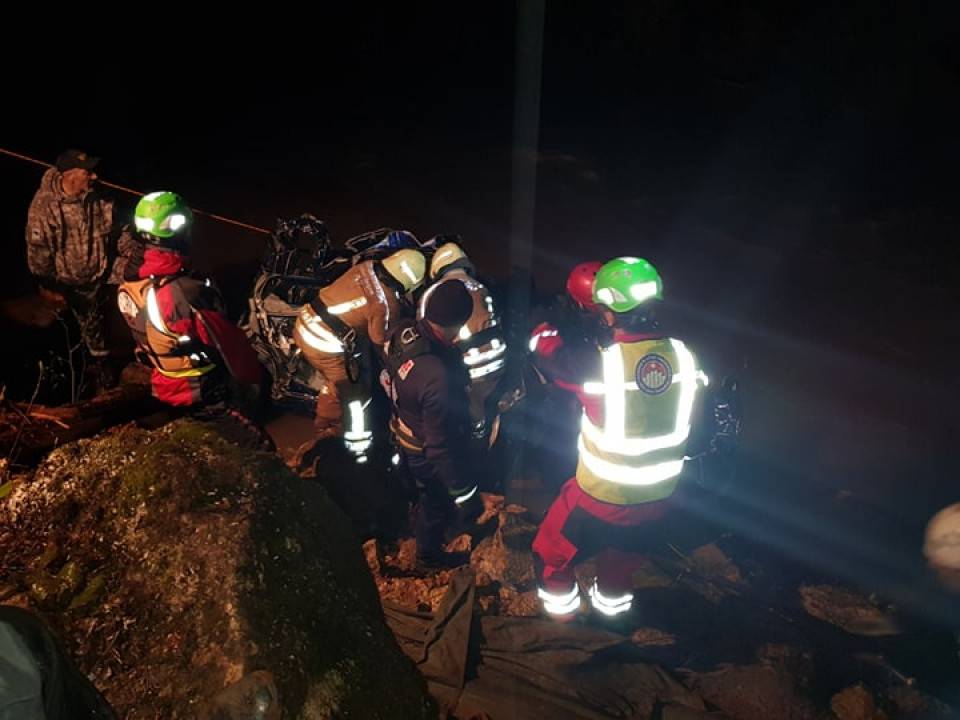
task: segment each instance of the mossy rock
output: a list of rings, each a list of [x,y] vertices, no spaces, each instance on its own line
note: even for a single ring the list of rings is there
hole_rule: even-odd
[[[28,569],[51,546],[61,547],[61,557],[30,577],[48,584],[49,600],[40,609],[61,634],[75,658],[123,717],[191,717],[202,713],[217,694],[255,671],[266,671],[274,679],[285,718],[428,718],[437,716],[420,675],[400,650],[384,622],[376,590],[349,522],[318,484],[298,479],[275,455],[243,448],[231,441],[232,429],[217,423],[181,420],[151,432],[128,426],[96,439],[71,444],[53,452],[29,482],[20,482],[0,505],[0,538],[14,538],[0,549],[0,583],[16,581],[16,568]]]

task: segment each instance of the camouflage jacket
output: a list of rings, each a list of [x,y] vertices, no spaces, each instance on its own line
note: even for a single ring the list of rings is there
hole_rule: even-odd
[[[139,243],[128,228],[114,227],[114,201],[92,190],[77,198],[67,197],[63,192],[60,172],[51,167],[44,175],[29,208],[26,230],[27,258],[30,273],[42,279],[66,285],[86,285],[104,281],[112,283],[122,282],[123,270],[127,260]]]

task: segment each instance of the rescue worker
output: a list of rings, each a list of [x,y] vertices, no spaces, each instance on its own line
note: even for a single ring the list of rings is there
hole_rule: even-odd
[[[96,189],[98,159],[80,150],[67,150],[58,156],[55,166],[46,171],[30,204],[26,229],[27,260],[30,273],[37,279],[41,297],[57,309],[68,308],[76,319],[84,346],[98,372],[100,386],[115,385],[115,373],[107,359],[109,355],[105,335],[104,303],[109,300],[104,285],[121,283],[126,260],[135,252],[137,243],[132,234],[124,232],[114,218],[114,201]]]
[[[599,261],[589,261],[578,264],[574,267],[568,276],[565,287],[567,295],[581,312],[593,316],[600,312],[601,308],[593,299],[593,291],[596,275],[604,264]]]
[[[364,463],[373,438],[370,421],[371,390],[369,381],[360,382],[359,356],[366,340],[379,350],[383,345],[389,331],[405,314],[404,295],[423,284],[427,261],[417,249],[401,249],[382,259],[365,260],[353,266],[330,285],[318,291],[314,299],[303,307],[294,327],[294,340],[311,366],[323,375],[324,382],[318,393],[314,425],[315,436],[300,447],[291,462],[295,467],[301,465],[320,439],[343,436],[347,449],[358,462]],[[348,418],[345,431],[343,427],[344,415]]]
[[[598,261],[587,261],[574,266],[567,278],[565,286],[565,295],[554,298],[546,307],[537,309],[534,314],[546,323],[544,327],[563,336],[568,340],[599,342],[600,336],[609,335],[600,318],[601,307],[593,302],[593,287],[595,276],[604,263]],[[537,337],[535,333],[530,339],[530,351],[533,352]]]
[[[429,274],[432,284],[421,296],[418,309],[418,318],[423,318],[430,303],[435,301],[435,292],[443,283],[452,281],[462,283],[472,298],[472,312],[458,332],[454,340],[455,346],[463,353],[463,361],[467,368],[470,380],[468,392],[470,404],[471,432],[474,440],[484,440],[489,430],[487,423],[490,413],[487,407],[489,399],[504,376],[506,344],[500,318],[495,310],[493,297],[488,288],[477,279],[474,266],[458,243],[448,242],[437,248],[431,260]]]
[[[531,466],[539,476],[542,484],[555,494],[574,471],[577,462],[576,443],[578,423],[571,420],[580,415],[580,406],[570,386],[549,367],[552,356],[543,356],[544,362],[536,352],[541,339],[547,347],[558,342],[563,342],[565,357],[591,356],[598,350],[599,338],[610,334],[602,328],[601,308],[593,302],[593,285],[595,276],[604,263],[597,261],[588,261],[575,266],[568,275],[565,295],[554,299],[539,315],[548,318],[535,329],[529,340],[530,365],[540,380],[539,388],[541,392],[536,403],[531,404],[529,411],[535,414],[535,420],[526,433],[527,446],[534,455]]]
[[[151,382],[153,395],[168,405],[184,408],[203,409],[231,400],[233,385],[258,385],[262,371],[256,356],[244,333],[227,319],[223,299],[210,280],[192,276],[187,269],[193,213],[181,196],[172,192],[155,192],[144,196],[135,207],[134,225],[145,245],[126,265],[124,283],[118,288],[117,303],[136,341],[138,359],[152,367]]]
[[[632,609],[631,576],[642,560],[641,551],[665,513],[683,467],[694,408],[706,376],[699,369],[695,357],[680,340],[662,334],[655,318],[656,305],[662,298],[662,281],[656,269],[644,259],[621,257],[604,264],[596,274],[592,296],[613,336],[602,346],[567,343],[554,329],[541,324],[534,332],[536,358],[557,384],[577,392],[584,409],[578,446],[579,457],[575,477],[566,482],[546,516],[533,543],[539,582],[538,594],[548,615],[561,620],[571,619],[580,609],[580,591],[574,573],[574,563],[597,556],[597,578],[588,595],[593,609],[606,617],[617,617]]]
[[[588,261],[576,265],[569,274],[565,285],[566,296],[558,299],[546,312],[547,319],[536,328],[529,339],[529,351],[535,353],[540,336],[547,338],[561,336],[566,343],[575,342],[595,345],[601,342],[601,337],[609,336],[609,331],[604,324],[601,317],[602,307],[593,301],[593,290],[595,278],[604,263],[597,261]]]
[[[456,524],[478,514],[481,506],[469,434],[470,420],[466,388],[470,380],[455,340],[474,309],[473,299],[462,282],[444,282],[437,286],[422,318],[403,322],[393,330],[386,346],[386,367],[382,379],[395,411],[391,426],[403,460],[419,489],[419,504],[416,522],[417,562],[422,571],[456,566],[469,560],[468,553],[448,553],[443,550],[445,532]]]

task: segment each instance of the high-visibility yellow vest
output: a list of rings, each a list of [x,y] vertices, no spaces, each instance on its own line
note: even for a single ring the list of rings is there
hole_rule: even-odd
[[[651,502],[667,498],[675,491],[682,468],[699,386],[707,383],[706,375],[698,368],[695,357],[680,340],[665,338],[628,343],[617,343],[601,350],[603,377],[584,383],[584,392],[602,397],[602,421],[595,425],[584,412],[579,440],[579,457],[576,477],[579,485],[587,493],[600,501],[623,505]]]

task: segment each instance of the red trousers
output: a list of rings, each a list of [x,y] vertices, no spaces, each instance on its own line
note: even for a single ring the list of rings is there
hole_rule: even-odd
[[[642,566],[645,552],[658,538],[660,522],[669,508],[669,499],[637,505],[616,505],[598,501],[580,488],[575,478],[571,478],[562,487],[559,495],[548,511],[533,542],[533,549],[541,584],[547,591],[560,593],[570,590],[575,581],[574,564],[596,557],[597,567],[597,585],[606,594],[621,594],[631,591],[633,574]]]

